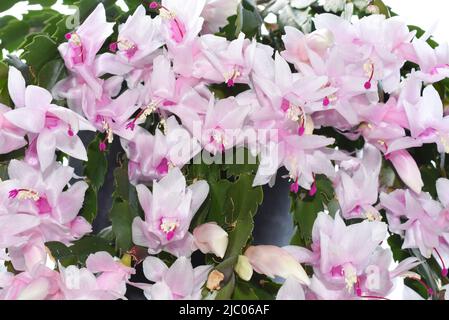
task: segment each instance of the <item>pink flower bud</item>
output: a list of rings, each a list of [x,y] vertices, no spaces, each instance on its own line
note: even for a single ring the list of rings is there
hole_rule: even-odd
[[[216,223],[212,222],[210,223],[203,224],[195,228],[193,232],[194,240],[196,245],[202,253],[214,253],[218,257],[223,258],[225,254],[228,244],[228,233],[219,226]]]
[[[404,150],[398,150],[400,151],[395,151],[387,155],[386,158],[391,161],[398,174],[402,180],[410,189],[416,193],[421,193],[422,188],[424,184],[423,183],[419,169],[415,161],[408,151]]]
[[[258,246],[250,246],[246,251],[244,255],[248,258],[254,270],[260,274],[264,274],[271,278],[274,278],[278,276],[286,279],[290,277],[293,277],[303,284],[308,285],[310,284],[310,280],[300,263],[289,253],[285,250],[276,246],[266,245],[260,245]]]

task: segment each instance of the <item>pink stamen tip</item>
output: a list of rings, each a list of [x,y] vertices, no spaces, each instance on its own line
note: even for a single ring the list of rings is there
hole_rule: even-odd
[[[72,34],[71,33],[67,33],[66,32],[65,37],[66,40],[70,40],[72,38]]]
[[[296,194],[297,193],[299,192],[299,186],[297,178],[295,182],[291,184],[290,189],[291,192]]]
[[[159,4],[155,1],[154,1],[149,4],[149,8],[154,10],[155,9],[159,8]]]
[[[330,103],[330,101],[328,97],[325,97],[323,100],[323,105],[324,107],[328,107]]]
[[[305,132],[305,128],[303,124],[302,126],[299,127],[298,132],[299,136],[303,136]]]
[[[230,87],[234,87],[235,83],[233,79],[229,79],[227,82],[227,86]]]
[[[126,129],[133,131],[135,128],[135,121],[132,121],[126,125]]]
[[[368,82],[365,82],[364,86],[366,90],[367,90],[371,89],[372,85],[371,82],[367,81]]]
[[[128,59],[130,59],[135,55],[138,50],[137,46],[135,45],[130,48],[131,49],[126,50],[126,57],[127,55]]]
[[[282,101],[281,107],[282,111],[287,112],[290,107],[290,102],[286,99],[284,98]]]
[[[173,231],[168,232],[166,236],[166,238],[168,241],[172,240],[175,234],[175,233],[174,229]]]
[[[435,247],[434,250],[436,253],[441,262],[442,266],[442,271],[441,273],[443,277],[446,277],[448,274],[448,269],[447,269],[444,261],[441,255],[437,249]]]
[[[68,133],[69,136],[72,137],[74,136],[74,133],[72,129],[70,128],[69,128],[67,133]]]
[[[101,141],[99,145],[99,149],[101,152],[105,152],[107,148],[107,146],[105,142],[103,141]]]
[[[317,193],[317,187],[315,182],[314,182],[311,187],[310,191],[309,192],[309,196],[313,196],[312,197]]]
[[[156,170],[158,173],[159,174],[164,175],[162,174],[167,174],[169,169],[169,163],[167,159],[165,158],[163,158],[160,163],[157,167]]]
[[[117,43],[115,42],[109,44],[109,49],[110,51],[115,53],[117,51],[118,47]]]
[[[423,286],[424,286],[430,296],[432,296],[434,294],[434,290],[430,287],[428,286],[426,282],[425,283],[422,279],[416,278],[411,278],[417,281]]]
[[[362,295],[362,291],[360,287],[358,287],[357,286],[356,291],[357,296],[361,297]]]
[[[19,190],[18,189],[14,189],[14,190],[9,191],[9,198],[13,199],[16,198],[19,193]]]

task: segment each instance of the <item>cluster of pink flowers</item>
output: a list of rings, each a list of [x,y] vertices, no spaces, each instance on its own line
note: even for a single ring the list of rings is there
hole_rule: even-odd
[[[253,185],[273,185],[279,168],[287,169],[292,193],[305,189],[312,198],[317,192],[316,176],[325,174],[333,183],[341,210],[333,217],[322,211],[314,223],[311,250],[299,247],[250,246],[240,258],[234,270],[243,279],[251,278],[252,272],[287,279],[278,294],[278,299],[332,299],[385,298],[392,292],[396,278],[421,278],[410,270],[422,262],[410,257],[392,269],[392,250],[382,245],[390,231],[405,238],[403,248],[419,249],[424,258],[436,257],[442,264],[442,276],[448,276],[444,261],[449,261],[449,181],[441,178],[437,184],[439,202],[423,191],[423,182],[418,166],[407,149],[435,143],[441,153],[449,153],[449,118],[445,116],[440,96],[432,84],[449,77],[449,45],[433,49],[426,42],[428,35],[417,38],[401,20],[374,14],[351,22],[332,14],[321,14],[314,18],[316,30],[307,35],[292,27],[285,27],[284,51],[275,52],[272,47],[248,39],[242,34],[232,42],[214,34],[235,11],[238,1],[198,0],[164,0],[150,4],[153,19],[141,5],[114,34],[114,23],[108,22],[102,3],[58,48],[70,75],[49,92],[37,86],[27,86],[20,72],[11,66],[9,73],[9,93],[15,109],[0,105],[0,154],[26,147],[25,159],[10,161],[9,180],[0,182],[0,254],[18,273],[0,273],[0,299],[111,299],[124,298],[133,269],[105,252],[90,255],[85,266],[49,267],[52,258],[44,243],[57,240],[67,245],[91,232],[91,225],[79,215],[88,185],[71,168],[56,161],[56,150],[87,162],[87,151],[78,135],[79,131],[101,132],[103,139],[97,147],[105,152],[114,139],[119,139],[129,160],[129,179],[136,187],[144,218],[135,218],[132,227],[133,244],[147,248],[149,256],[143,262],[145,275],[153,284],[132,284],[144,290],[147,299],[200,299],[202,289],[213,266],[192,267],[189,256],[197,250],[224,258],[229,235],[215,223],[204,224],[189,232],[191,221],[209,193],[207,181],[197,181],[188,186],[181,169],[203,150],[210,154],[221,154],[236,147],[246,147],[260,157],[260,166]],[[363,136],[366,145],[358,157],[334,147],[335,139],[313,133],[322,127],[331,127],[353,141]],[[389,193],[378,184],[382,161],[389,161],[407,188]],[[211,84],[224,84],[228,88],[246,84],[248,89],[234,97],[218,99],[210,89]],[[142,126],[150,116],[156,116],[160,123],[154,135]],[[155,256],[162,251],[170,253],[178,259],[169,267]],[[406,61],[415,63],[419,68],[406,76],[400,74]],[[66,99],[68,108],[52,104],[54,99]],[[308,264],[314,270],[311,279],[300,264]],[[347,226],[343,219],[364,219]],[[387,221],[382,221],[381,210],[386,210]],[[110,52],[98,53],[105,44]],[[269,131],[277,134],[267,136],[259,133]]]

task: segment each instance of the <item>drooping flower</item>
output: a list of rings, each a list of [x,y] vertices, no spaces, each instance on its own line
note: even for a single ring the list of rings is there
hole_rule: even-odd
[[[149,300],[201,300],[201,289],[206,281],[212,266],[204,265],[193,268],[189,259],[185,257],[179,257],[169,268],[163,261],[158,258],[150,256],[145,259],[143,263],[144,274],[146,278],[155,284],[138,284],[136,285],[144,290],[145,297]]]
[[[366,145],[363,151],[363,158],[358,164],[354,170],[341,170],[337,173],[337,177],[334,182],[336,195],[338,199],[343,216],[347,218],[362,217],[372,220],[378,220],[381,214],[372,206],[378,201],[379,176],[382,163],[382,158],[380,152],[374,146]]]
[[[0,300],[51,300],[60,298],[58,277],[58,273],[48,268],[44,265],[38,265],[33,271],[20,273],[16,275],[9,273],[5,275],[1,275],[2,280],[0,282]]]
[[[108,300],[125,299],[126,285],[131,275],[135,273],[135,270],[122,264],[120,260],[113,258],[108,252],[97,252],[88,257],[86,261],[86,267],[82,268],[72,265],[67,267],[59,266],[60,276],[60,284],[61,296],[67,300]]]
[[[208,184],[204,181],[198,181],[187,188],[185,178],[178,168],[173,168],[167,175],[158,182],[154,181],[152,193],[146,186],[142,185],[137,186],[139,201],[145,214],[145,221],[139,217],[135,218],[132,226],[133,242],[137,245],[148,247],[148,251],[152,254],[156,254],[163,250],[178,256],[189,256],[194,249],[193,235],[188,231],[192,218],[203,202],[208,194],[209,188]]]
[[[330,296],[325,297],[324,295],[334,294],[333,299],[338,298],[342,299],[358,295],[358,290],[360,279],[372,261],[375,253],[382,241],[386,240],[387,232],[387,224],[376,221],[371,222],[366,220],[363,222],[347,226],[337,212],[335,219],[324,213],[320,213],[315,221],[312,232],[312,251],[303,248],[291,246],[283,248],[300,262],[311,264],[314,268],[314,278],[312,279],[311,290],[321,298],[330,298]]]
[[[418,248],[424,257],[428,258],[433,254],[438,260],[442,262],[442,267],[447,271],[444,261],[442,261],[440,254],[446,255],[449,249],[448,244],[449,221],[447,207],[448,206],[446,189],[449,184],[446,179],[440,179],[437,183],[437,187],[438,193],[441,203],[435,200],[427,193],[423,192],[418,194],[410,191],[398,189],[388,194],[382,193],[380,197],[382,207],[386,209],[389,226],[391,231],[404,237],[403,248]]]
[[[184,128],[178,124],[177,120],[173,116],[164,121],[164,133],[157,128],[154,136],[144,129],[137,130],[135,136],[129,141],[122,139],[121,141],[129,160],[129,178],[132,183],[150,182],[154,180],[158,180],[167,174],[172,168],[176,167],[181,169],[186,164],[201,150],[200,144],[197,140],[192,138],[191,134]]]
[[[66,67],[92,89],[98,99],[102,93],[101,85],[102,81],[95,76],[94,69],[94,63],[98,52],[101,48],[106,40],[113,32],[114,23],[108,23],[106,20],[106,13],[103,4],[99,3],[95,9],[86,19],[74,32],[66,34],[67,42],[60,44],[58,49],[65,62]]]
[[[53,99],[51,94],[46,89],[31,85],[25,88],[23,77],[18,70],[11,66],[10,71],[10,88],[14,87],[11,94],[18,103],[16,109],[9,111],[3,115],[9,122],[28,133],[30,140],[37,139],[37,152],[40,164],[42,170],[46,170],[54,160],[54,154],[56,149],[61,151],[72,157],[82,160],[87,161],[87,155],[86,150],[81,140],[78,136],[78,132],[83,130],[94,131],[96,130],[88,121],[78,114],[66,108],[60,107],[51,103]]]
[[[112,42],[109,46],[110,50],[118,55],[123,63],[132,65],[134,67],[143,67],[152,61],[152,54],[164,44],[160,29],[161,27],[161,18],[157,17],[153,19],[150,16],[146,15],[146,11],[143,5],[139,5],[133,15],[130,16],[125,23],[119,26],[119,34],[116,42]]]
[[[12,160],[7,171],[11,180],[0,182],[0,216],[10,220],[11,224],[4,231],[3,236],[11,241],[4,243],[4,248],[8,248],[9,255],[16,270],[31,270],[34,264],[46,259],[44,243],[50,241],[58,241],[66,243],[79,238],[91,231],[91,226],[86,220],[78,215],[84,201],[84,196],[88,186],[84,181],[78,181],[67,189],[65,189],[74,174],[74,169],[55,163],[44,173],[23,162]]]
[[[269,277],[274,278],[277,276],[287,279],[292,276],[303,285],[310,285],[310,280],[303,268],[295,259],[293,256],[283,249],[275,246],[265,245],[259,245],[257,246],[250,246],[244,253],[255,271],[261,274],[265,274]]]
[[[163,0],[157,8],[159,15],[162,19],[163,28],[163,32],[166,38],[167,45],[172,48],[189,44],[199,33],[201,31],[204,19],[200,16],[205,5],[205,0],[189,0],[180,2],[176,0]]]

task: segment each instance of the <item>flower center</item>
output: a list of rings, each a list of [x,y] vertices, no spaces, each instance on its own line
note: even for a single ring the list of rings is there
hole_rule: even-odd
[[[169,20],[169,26],[171,34],[172,39],[178,44],[182,42],[187,32],[185,24],[176,16],[176,13],[163,6],[156,2],[151,2],[149,6],[151,10],[159,10],[159,16],[164,19]]]
[[[285,114],[288,119],[292,121],[297,122],[299,123],[298,134],[298,135],[303,136],[305,132],[306,124],[306,118],[304,110],[301,106],[296,105],[287,100],[288,99],[283,98],[281,106],[282,112],[283,110]]]
[[[48,114],[47,113],[45,120],[45,127],[48,129],[53,129],[57,127],[60,121],[60,119],[52,115]]]
[[[159,164],[156,168],[157,173],[161,175],[163,175],[167,174],[171,165],[167,158],[163,158]]]
[[[298,178],[293,179],[294,182],[290,185],[290,191],[295,194],[299,192],[299,187]]]
[[[101,120],[102,126],[105,133],[105,137],[101,142],[100,140],[99,147],[100,151],[104,152],[107,148],[107,144],[111,144],[113,142],[114,134],[113,136],[113,131],[109,123],[103,118],[99,116],[97,119],[97,121]]]
[[[371,89],[372,85],[372,83],[371,83],[373,79],[375,70],[375,66],[373,62],[369,61],[365,63],[363,67],[366,75],[367,76],[369,77],[368,81],[364,84],[365,89],[367,90]]]
[[[219,146],[221,151],[224,151],[229,144],[227,140],[228,140],[226,136],[224,131],[219,126],[211,131],[210,138],[210,143],[213,143]]]
[[[39,194],[38,192],[31,189],[14,189],[10,191],[9,192],[9,198],[12,199],[26,200],[30,199],[34,201],[38,201],[40,199]]]
[[[84,60],[83,55],[83,47],[80,36],[78,34],[74,33],[67,33],[65,36],[69,43],[70,52],[72,61],[75,65],[83,63]]]
[[[344,276],[346,287],[349,293],[350,292],[354,289],[354,285],[358,282],[356,270],[352,265],[353,264],[346,264],[342,267],[342,271]]]
[[[174,237],[177,227],[179,227],[179,223],[177,219],[173,218],[169,218],[163,217],[160,221],[160,230],[166,234],[166,239],[169,241]]]
[[[225,82],[229,88],[235,86],[236,81],[241,75],[241,74],[240,70],[236,67],[235,67],[231,70],[233,71],[228,72],[223,75],[225,79]]]
[[[138,49],[137,45],[133,42],[127,39],[120,39],[116,42],[114,42],[109,45],[109,49],[110,51],[115,52],[118,50],[124,52],[127,58],[130,59],[135,55],[138,50]]]
[[[140,121],[144,122],[149,115],[156,111],[159,104],[159,102],[155,102],[153,100],[150,104],[139,112],[136,117],[135,117],[126,125],[126,129],[129,129],[133,131],[137,122]]]

